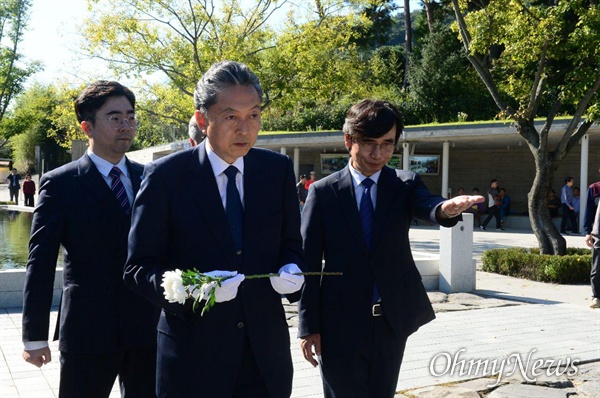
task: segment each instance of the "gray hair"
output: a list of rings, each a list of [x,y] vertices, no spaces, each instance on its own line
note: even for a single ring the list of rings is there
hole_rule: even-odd
[[[262,102],[263,91],[258,78],[245,64],[233,61],[222,61],[212,65],[200,79],[196,86],[194,97],[195,108],[200,111],[205,116],[209,107],[216,103],[217,95],[221,92],[230,87],[238,85],[252,85],[256,90],[260,101]]]
[[[192,116],[189,122],[188,131],[190,139],[194,141],[196,145],[200,143],[203,140],[204,136],[197,124],[195,116]]]

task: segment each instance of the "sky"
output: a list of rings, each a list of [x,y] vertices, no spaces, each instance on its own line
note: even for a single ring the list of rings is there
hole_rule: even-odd
[[[77,50],[82,40],[78,30],[83,20],[88,13],[86,0],[33,0],[28,30],[25,35],[23,41],[20,45],[21,51],[27,59],[43,61],[44,70],[34,75],[28,82],[28,85],[35,81],[43,83],[52,83],[59,80],[78,85],[84,82],[83,77],[93,76],[95,78],[114,79],[105,64],[101,61],[87,58]],[[410,0],[412,9],[419,9],[419,0]],[[281,18],[284,18],[285,11],[281,11]],[[120,79],[124,84],[128,84],[126,80]],[[243,3],[251,0],[242,0]]]

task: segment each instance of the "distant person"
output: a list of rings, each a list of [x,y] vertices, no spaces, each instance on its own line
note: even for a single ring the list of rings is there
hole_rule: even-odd
[[[553,218],[559,217],[558,216],[560,206],[561,205],[560,200],[556,195],[556,194],[553,188],[549,193],[548,200],[548,205],[547,205],[549,212],[550,217]]]
[[[575,216],[576,224],[576,231],[580,230],[579,226],[580,210],[580,188],[578,187],[573,187],[573,203]]]
[[[588,246],[592,249],[592,261],[590,278],[592,293],[592,301],[590,305],[591,308],[600,308],[600,248],[598,232],[599,232],[599,224],[597,211],[600,198],[600,180],[588,186],[586,197],[584,219],[584,223],[583,227],[586,234],[585,241]]]
[[[25,206],[30,207],[34,207],[34,195],[36,191],[36,187],[35,183],[32,179],[30,174],[27,174],[23,183],[23,185],[22,190],[23,190]]]
[[[89,147],[81,158],[44,174],[40,182],[39,202],[33,217],[24,293],[23,324],[24,360],[39,367],[51,361],[51,352],[47,343],[58,247],[63,246],[64,266],[61,301],[55,336],[59,340],[60,362],[59,398],[108,398],[118,375],[122,397],[155,397],[157,308],[128,289],[122,278],[126,260],[133,199],[140,186],[143,166],[127,159],[126,155],[136,134],[135,96],[129,89],[114,81],[97,81],[84,88],[75,101],[75,111],[82,130],[89,137]]]
[[[501,225],[504,226],[505,215],[506,216],[510,215],[511,207],[511,199],[506,193],[506,192],[505,188],[501,188],[499,192],[500,209],[500,213]]]
[[[299,181],[296,185],[297,196],[298,198],[300,208],[300,212],[302,212],[307,197],[308,191],[305,186],[307,178],[306,175],[302,174]]]
[[[463,196],[465,193],[464,188],[460,187],[461,188],[458,188],[457,193],[458,194],[454,196]]]
[[[199,129],[195,116],[196,115],[192,116],[189,122],[188,128],[189,140],[191,146],[193,147],[200,144],[204,138],[205,137],[201,130]]]
[[[7,178],[10,197],[10,201],[14,202],[14,204],[18,206],[19,192],[21,188],[20,182],[22,177],[17,173],[17,169],[13,168]]]
[[[315,182],[317,180],[316,173],[315,171],[311,171],[309,175],[310,175],[310,179],[307,180],[305,186],[307,192],[311,184]]]
[[[503,230],[501,223],[500,214],[500,200],[498,186],[498,179],[492,179],[490,183],[490,187],[487,192],[488,215],[480,227],[481,230],[485,231],[488,224],[494,217],[496,221],[496,230],[498,231]]]
[[[473,214],[475,219],[477,222],[477,227],[481,227],[481,215],[485,213],[486,206],[484,200],[484,202],[472,204],[474,205],[466,211]],[[472,195],[475,196],[479,196],[480,194],[479,188],[475,187],[474,187],[472,191]]]
[[[567,221],[570,221],[571,229],[574,234],[578,234],[577,225],[575,217],[574,207],[573,200],[573,192],[572,188],[574,184],[574,179],[571,177],[565,177],[565,184],[562,189],[561,192],[562,220],[561,221],[560,230],[561,234],[567,234],[566,227]]]
[[[481,196],[465,196],[448,199],[430,193],[417,174],[387,167],[403,127],[400,113],[391,103],[364,99],[349,110],[343,128],[345,145],[351,156],[346,168],[314,183],[310,190],[302,216],[302,230],[307,271],[321,271],[325,259],[325,271],[342,272],[341,276],[307,278],[299,306],[299,335],[304,358],[314,366],[320,366],[325,397],[393,398],[395,394],[400,368],[408,337],[422,326],[436,318],[411,253],[408,231],[411,220],[415,217],[451,228],[458,222],[463,211],[484,200]]]

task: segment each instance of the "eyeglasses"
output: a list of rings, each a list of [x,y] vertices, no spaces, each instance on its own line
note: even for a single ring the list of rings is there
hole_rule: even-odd
[[[372,141],[364,141],[354,140],[358,145],[364,149],[369,152],[374,152],[377,148],[383,153],[388,153],[393,152],[395,148],[395,144],[390,142],[385,142],[378,144]]]
[[[114,114],[107,117],[94,117],[94,119],[101,119],[108,120],[110,126],[114,129],[118,129],[122,127],[123,121],[130,129],[137,129],[139,122],[139,120],[136,115],[130,115],[126,117],[118,114]]]

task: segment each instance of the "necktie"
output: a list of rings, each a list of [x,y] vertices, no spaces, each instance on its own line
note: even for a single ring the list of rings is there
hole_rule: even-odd
[[[365,241],[370,251],[372,242],[372,223],[374,212],[373,203],[371,197],[371,188],[374,183],[374,181],[369,178],[365,178],[361,184],[364,189],[360,204],[359,210]]]
[[[360,204],[359,210],[365,241],[370,252],[372,246],[372,233],[373,229],[372,226],[374,211],[371,195],[371,189],[374,183],[375,182],[369,178],[365,178],[361,184],[364,189]],[[380,299],[379,291],[376,283],[374,283],[373,298],[373,303],[377,303]]]
[[[236,184],[236,176],[239,170],[234,166],[229,166],[224,172],[228,178],[226,190],[226,212],[235,245],[236,251],[241,251],[243,246],[243,209],[239,193]]]
[[[125,212],[128,216],[131,212],[131,208],[128,197],[123,184],[120,177],[121,172],[119,168],[113,167],[109,174],[112,178],[111,189],[115,195],[119,203]]]

